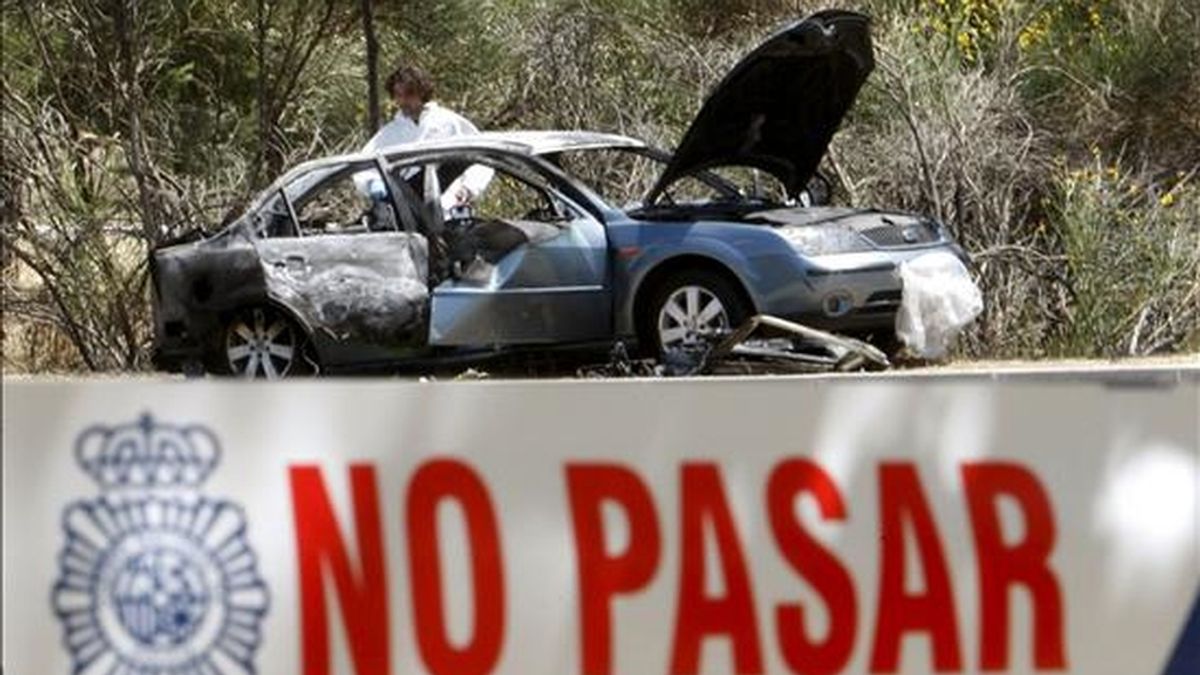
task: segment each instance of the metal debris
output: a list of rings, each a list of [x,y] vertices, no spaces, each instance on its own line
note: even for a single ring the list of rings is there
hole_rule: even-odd
[[[887,369],[892,365],[885,353],[866,342],[830,333],[768,315],[756,315],[734,330],[710,335],[703,343],[691,349],[671,351],[659,361],[630,358],[622,342],[614,347],[608,363],[580,369],[578,375],[587,378],[610,377],[666,377],[735,374],[744,375],[840,372]]]
[[[663,374],[653,359],[635,359],[630,356],[624,342],[617,342],[610,352],[608,363],[598,365],[581,367],[577,372],[577,377],[587,379],[645,377],[657,377]]]

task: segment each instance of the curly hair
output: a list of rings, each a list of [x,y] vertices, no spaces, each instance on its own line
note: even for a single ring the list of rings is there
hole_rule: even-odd
[[[400,65],[388,77],[386,81],[386,91],[393,96],[397,89],[401,87],[407,88],[419,95],[423,102],[427,102],[432,99],[434,92],[434,85],[433,80],[429,73],[418,66],[406,65]]]

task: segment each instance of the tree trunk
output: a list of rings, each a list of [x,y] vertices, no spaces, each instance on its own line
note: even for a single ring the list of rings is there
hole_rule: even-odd
[[[380,126],[380,104],[378,74],[378,55],[379,47],[374,24],[372,0],[361,0],[362,25],[366,50],[366,73],[368,101],[367,122],[367,137],[373,136]]]
[[[265,162],[268,139],[267,121],[268,117],[266,108],[267,102],[266,45],[267,30],[266,21],[266,0],[257,0],[256,7],[256,22],[255,26],[256,36],[256,93],[257,115],[257,148],[255,160],[252,172],[252,187],[256,189],[262,184],[262,173]]]
[[[138,23],[136,3],[123,2],[117,4],[114,19],[114,31],[118,46],[121,81],[118,85],[125,108],[128,135],[126,145],[129,168],[137,186],[143,233],[148,245],[153,248],[161,237],[163,223],[155,192],[156,187],[145,140],[140,109],[144,104],[139,76],[141,65],[140,27]]]

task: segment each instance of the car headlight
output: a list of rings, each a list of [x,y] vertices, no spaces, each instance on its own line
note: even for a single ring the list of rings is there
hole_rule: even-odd
[[[806,255],[814,256],[872,250],[868,241],[852,228],[833,225],[835,226],[806,226],[783,228],[778,231],[797,251]]]

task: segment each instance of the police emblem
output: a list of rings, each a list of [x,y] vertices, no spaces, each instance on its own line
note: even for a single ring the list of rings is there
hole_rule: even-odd
[[[52,592],[52,607],[64,627],[64,643],[72,655],[72,673],[161,674],[254,673],[254,656],[260,642],[260,624],[269,607],[269,590],[258,574],[256,556],[247,543],[244,514],[236,504],[199,495],[198,488],[220,462],[220,448],[216,436],[206,427],[162,425],[147,415],[134,423],[115,427],[94,426],[85,430],[76,441],[75,454],[79,464],[100,486],[101,496],[72,503],[65,511],[61,522],[67,540],[59,556],[59,576]]]

